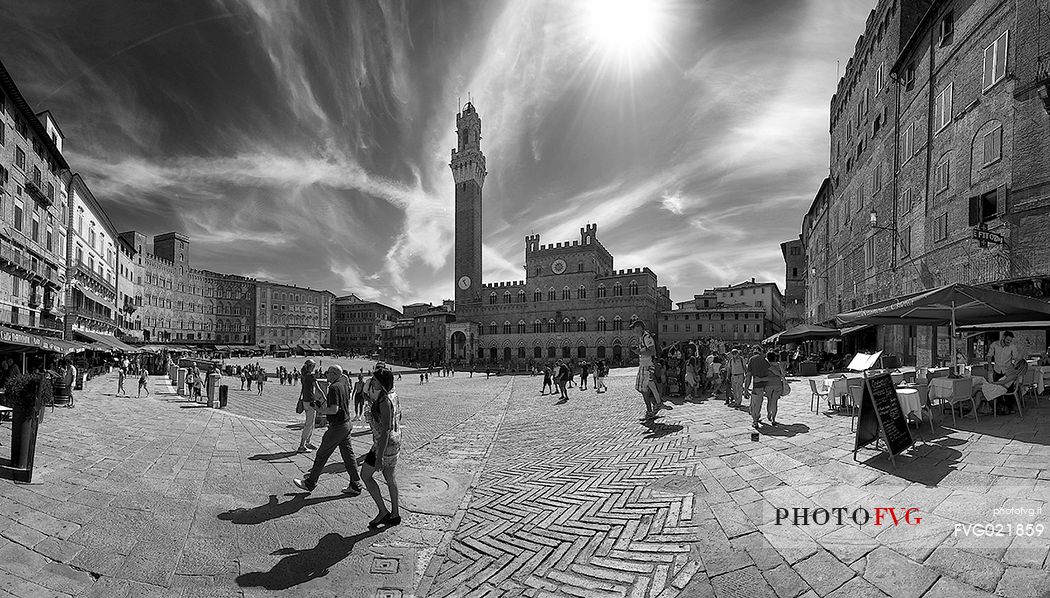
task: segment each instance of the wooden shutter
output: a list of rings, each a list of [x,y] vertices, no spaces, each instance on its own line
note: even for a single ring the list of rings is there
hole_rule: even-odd
[[[1009,36],[1007,30],[995,43],[995,59],[994,80],[997,81],[1006,75],[1008,40]]]
[[[996,189],[997,213],[997,217],[1002,218],[1008,213],[1008,208],[1007,204],[1008,200],[1007,195],[1007,189],[1005,185],[1001,185]]]
[[[994,43],[985,48],[983,64],[983,88],[988,88],[994,80],[994,69],[995,45]]]

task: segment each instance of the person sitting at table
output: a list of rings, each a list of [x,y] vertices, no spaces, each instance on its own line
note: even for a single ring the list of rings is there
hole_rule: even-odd
[[[1022,359],[1014,362],[1014,363],[1003,376],[999,377],[993,384],[998,385],[1004,388],[1007,394],[997,395],[1002,397],[1003,413],[1008,414],[1016,413],[1016,401],[1013,393],[1017,384],[1023,384],[1024,377],[1029,367],[1028,362]],[[986,399],[984,392],[980,392],[982,400],[978,413],[985,414],[993,413],[993,408],[990,400]]]
[[[1048,346],[1045,353],[1039,357],[1038,365],[1043,366],[1050,366],[1050,346]]]

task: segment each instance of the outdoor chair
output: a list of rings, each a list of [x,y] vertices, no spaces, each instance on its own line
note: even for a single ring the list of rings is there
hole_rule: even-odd
[[[863,385],[863,380],[862,381],[862,386],[849,385],[849,393],[850,403],[849,407],[851,412],[851,426],[850,430],[854,432],[855,420],[862,400],[864,388]]]
[[[810,379],[811,393],[811,409],[815,412],[819,411],[820,399],[827,399],[830,392],[821,392],[814,379]]]
[[[955,387],[955,391],[952,397],[947,397],[932,399],[938,401],[940,405],[949,405],[953,416],[953,426],[956,425],[955,405],[969,401],[974,414],[975,420],[979,421],[977,411],[977,407],[972,395],[972,379],[964,378]]]

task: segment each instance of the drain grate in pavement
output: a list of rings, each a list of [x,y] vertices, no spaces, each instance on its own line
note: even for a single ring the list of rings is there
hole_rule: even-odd
[[[376,594],[376,598],[402,598],[403,594],[403,591],[399,589],[382,588],[377,590]]]
[[[398,565],[399,563],[397,558],[378,557],[374,557],[372,563],[370,571],[371,573],[384,574],[394,574],[398,572]]]
[[[701,485],[701,478],[694,476],[690,476],[671,474],[653,481],[647,486],[652,490],[677,493],[688,493],[696,491]]]

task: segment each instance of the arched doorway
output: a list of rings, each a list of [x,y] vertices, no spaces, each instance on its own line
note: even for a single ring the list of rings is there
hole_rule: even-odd
[[[490,359],[495,363],[498,359],[498,349],[495,347],[491,347],[490,350]]]
[[[467,336],[461,331],[456,331],[451,335],[452,359],[455,361],[466,360],[468,356],[467,351]]]

